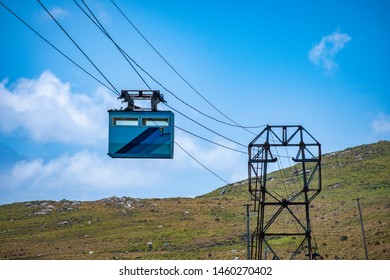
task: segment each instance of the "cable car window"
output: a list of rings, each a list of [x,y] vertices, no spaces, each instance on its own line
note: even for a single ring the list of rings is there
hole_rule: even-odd
[[[168,118],[143,118],[142,121],[142,125],[147,126],[169,126],[169,123]]]
[[[138,118],[125,118],[121,117],[123,118],[113,118],[113,125],[122,126],[138,126]]]

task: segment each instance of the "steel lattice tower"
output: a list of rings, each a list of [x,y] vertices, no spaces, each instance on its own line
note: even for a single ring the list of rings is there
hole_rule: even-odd
[[[309,210],[311,201],[321,192],[321,144],[301,126],[267,126],[248,146],[248,181],[251,198],[254,202],[254,210],[257,216],[256,226],[251,235],[250,259],[315,259],[316,255],[313,251]],[[274,176],[279,178],[268,178],[269,171],[282,170],[282,174]],[[288,168],[282,168],[286,162],[295,164]]]

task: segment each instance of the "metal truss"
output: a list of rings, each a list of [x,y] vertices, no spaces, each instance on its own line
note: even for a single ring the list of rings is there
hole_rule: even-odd
[[[249,192],[254,203],[253,209],[257,216],[256,225],[251,237],[250,259],[315,259],[316,255],[313,251],[309,210],[311,201],[321,192],[321,145],[314,137],[301,126],[287,125],[280,126],[267,126],[248,146],[248,174]],[[269,175],[271,171],[276,171],[273,179]],[[289,168],[282,168],[288,164]]]

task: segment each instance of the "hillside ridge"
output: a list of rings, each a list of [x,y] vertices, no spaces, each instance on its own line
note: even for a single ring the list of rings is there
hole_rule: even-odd
[[[57,200],[47,200],[19,202],[0,206],[0,259],[246,259],[246,249],[244,215],[245,211],[243,205],[249,202],[247,178],[195,198],[183,198],[147,199],[114,196],[94,201]],[[322,173],[322,193],[311,203],[311,217],[314,240],[322,259],[364,259],[359,216],[355,199],[359,197],[364,197],[361,202],[367,241],[369,259],[390,259],[390,142],[382,141],[377,143],[359,146],[323,155]],[[279,175],[277,171],[268,175],[275,181],[269,186],[278,188],[276,183]],[[292,176],[292,170],[286,169],[285,174]],[[285,240],[279,239],[278,243],[284,244]],[[253,230],[254,220],[250,223]]]

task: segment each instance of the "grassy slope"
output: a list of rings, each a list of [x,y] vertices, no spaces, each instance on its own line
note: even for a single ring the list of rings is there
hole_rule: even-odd
[[[94,202],[46,201],[23,202],[0,206],[0,259],[230,259],[237,258],[244,259],[246,254],[244,213],[243,204],[248,203],[247,181],[245,180],[226,187],[224,195],[220,196],[222,188],[198,198],[141,199],[125,198],[111,198]],[[311,213],[313,233],[321,255],[326,259],[360,259],[364,257],[358,211],[354,198],[363,197],[362,206],[370,259],[390,259],[390,142],[382,142],[375,144],[361,146],[335,153],[324,155],[323,160],[323,191],[312,203]],[[269,185],[278,191],[280,187],[275,183]],[[269,174],[277,180],[280,173]],[[152,242],[152,248],[148,247],[147,242]],[[284,174],[291,174],[290,169]]]

